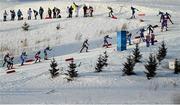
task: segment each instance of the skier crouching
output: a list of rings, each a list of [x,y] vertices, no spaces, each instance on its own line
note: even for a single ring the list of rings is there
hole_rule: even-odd
[[[109,37],[109,35],[106,35],[104,38],[104,42],[103,46],[107,48],[108,48],[109,42],[108,44],[108,39],[112,39],[113,38]]]

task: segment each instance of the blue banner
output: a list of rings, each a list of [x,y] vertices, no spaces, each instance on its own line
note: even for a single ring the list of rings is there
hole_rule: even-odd
[[[117,51],[121,51],[126,50],[126,31],[119,31],[121,32],[117,32]]]

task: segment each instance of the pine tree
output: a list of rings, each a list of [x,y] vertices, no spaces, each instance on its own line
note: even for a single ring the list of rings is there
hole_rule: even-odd
[[[180,72],[180,68],[178,67],[179,65],[178,66],[178,61],[179,60],[175,59],[175,64],[174,73],[177,74]]]
[[[104,63],[102,55],[100,55],[96,64],[95,71],[96,72],[101,72],[104,66]]]
[[[78,75],[77,71],[75,70],[77,66],[76,65],[73,60],[72,62],[71,60],[71,62],[68,67],[69,67],[68,74],[68,76],[71,78],[79,76]]]
[[[58,30],[60,29],[60,25],[59,23],[56,27],[57,31]]]
[[[141,57],[142,59],[142,54],[140,54],[140,52],[138,44],[136,44],[136,48],[134,49],[133,50],[134,59],[135,63],[140,62]]]
[[[123,77],[125,75],[135,75],[134,71],[133,71],[135,64],[133,57],[130,55],[127,57],[127,62],[126,62],[123,64],[124,68],[122,69],[123,73]]]
[[[150,79],[156,75],[157,64],[156,57],[151,54],[150,54],[148,63],[144,65],[146,66],[145,67],[148,72],[145,72],[147,79]]]
[[[52,59],[50,66],[52,69],[49,70],[51,74],[52,79],[53,78],[57,76],[58,74],[59,76],[59,71],[58,73],[59,69],[57,69],[57,65],[58,67],[57,63],[53,57],[53,61]]]
[[[159,63],[165,58],[167,53],[167,49],[166,45],[164,41],[162,41],[161,46],[159,48],[157,56],[157,59]]]
[[[104,66],[108,66],[108,63],[107,63],[109,55],[108,57],[107,52],[106,50],[104,53],[103,60],[103,64]]]
[[[24,31],[28,31],[30,26],[29,26],[25,21],[22,27],[22,28]]]

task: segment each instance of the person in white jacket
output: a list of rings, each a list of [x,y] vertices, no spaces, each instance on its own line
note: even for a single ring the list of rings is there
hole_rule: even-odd
[[[32,12],[31,8],[30,7],[27,13],[28,15],[28,20],[31,20]]]
[[[6,9],[3,14],[3,21],[7,21],[7,17],[8,15],[6,11]]]

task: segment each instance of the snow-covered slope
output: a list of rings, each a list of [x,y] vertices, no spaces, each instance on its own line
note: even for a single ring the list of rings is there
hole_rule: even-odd
[[[174,8],[165,8],[165,5],[171,4],[170,5],[175,7],[180,2],[177,0],[175,4],[169,0],[156,0],[156,3],[150,4],[150,0],[138,0],[117,2],[100,2],[96,0],[92,2],[76,2],[79,4],[85,4],[92,5],[95,9],[95,16],[92,18],[83,18],[82,15],[78,18],[66,19],[66,6],[72,4],[72,2],[63,1],[55,1],[33,2],[18,4],[1,9],[0,13],[2,14],[4,10],[17,9],[22,8],[25,18],[27,9],[30,7],[37,9],[42,6],[47,10],[48,6],[52,8],[55,6],[59,7],[62,11],[62,19],[44,20],[35,20],[27,21],[30,25],[30,31],[26,32],[22,31],[21,26],[24,21],[16,21],[0,22],[0,38],[1,48],[3,47],[8,48],[13,55],[18,55],[23,49],[29,52],[41,49],[48,45],[52,46],[56,46],[51,53],[51,56],[58,56],[55,57],[62,72],[66,72],[68,66],[68,62],[65,62],[65,58],[74,57],[77,64],[81,62],[81,66],[77,68],[79,75],[80,76],[71,82],[67,82],[63,74],[53,79],[50,78],[49,70],[50,68],[50,61],[43,61],[40,63],[19,67],[19,64],[15,65],[16,73],[6,74],[5,68],[0,68],[0,104],[15,103],[17,104],[22,103],[36,103],[47,104],[60,103],[71,104],[69,103],[77,104],[96,103],[101,104],[106,103],[110,104],[125,103],[179,103],[180,97],[180,82],[179,75],[174,75],[172,71],[168,69],[168,61],[175,58],[179,58],[180,54],[179,44],[180,45],[179,39],[180,17],[178,12],[180,9],[175,11]],[[142,63],[138,63],[135,68],[136,76],[122,76],[122,63],[126,62],[126,57],[130,54],[135,45],[129,46],[127,50],[122,52],[117,52],[115,43],[116,37],[116,31],[120,30],[123,24],[127,24],[128,30],[132,32],[135,37],[139,28],[148,25],[146,24],[160,25],[158,16],[156,16],[159,10],[167,11],[172,14],[172,18],[175,24],[173,25],[169,24],[169,31],[161,33],[159,28],[155,29],[156,38],[159,42],[149,48],[145,47],[145,43],[140,43],[140,48],[143,55]],[[158,67],[157,76],[151,80],[147,80],[144,73],[145,69],[143,65],[146,63],[149,53],[156,53],[159,45],[162,40],[166,41],[168,48],[167,58],[162,63],[162,65]],[[94,73],[94,69],[98,55],[105,51],[107,51],[109,56],[109,66],[103,69],[103,73]],[[132,4],[141,10],[139,13],[145,13],[146,17],[137,17],[138,19],[132,20],[125,19],[131,15],[130,8]],[[108,49],[101,48],[104,35],[108,34],[113,37],[113,47]],[[82,41],[87,38],[90,38],[90,52],[78,54]],[[116,15],[118,19],[114,20],[107,17],[107,6],[112,6],[115,10]],[[57,31],[55,27],[60,23],[62,29]],[[120,6],[124,6],[120,14],[119,12]],[[23,46],[25,39],[27,40],[27,46]],[[140,22],[139,20],[144,18],[145,22]]]

